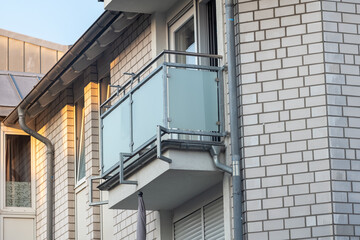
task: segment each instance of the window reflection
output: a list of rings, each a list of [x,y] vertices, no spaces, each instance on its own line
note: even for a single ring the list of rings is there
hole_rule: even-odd
[[[76,116],[76,120],[75,118],[76,124],[76,163],[77,177],[77,181],[78,181],[82,180],[85,176],[85,146],[84,115],[84,98],[82,98],[75,104]]]
[[[6,176],[6,207],[31,207],[31,154],[30,137],[22,135],[6,135],[5,140],[6,144],[5,148]]]
[[[192,17],[182,26],[175,32],[175,49],[179,51],[192,52],[196,52],[195,40],[194,23],[194,18]],[[196,64],[196,60],[195,57],[189,56],[179,56],[179,54],[176,58],[176,62],[180,63],[189,64]]]

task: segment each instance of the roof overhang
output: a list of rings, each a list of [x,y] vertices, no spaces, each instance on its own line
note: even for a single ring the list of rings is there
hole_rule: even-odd
[[[108,48],[110,44],[118,38],[122,33],[135,19],[138,14],[121,12],[105,11],[79,39],[49,71],[42,79],[4,120],[5,125],[15,125],[18,119],[17,108],[20,107],[27,110],[27,112],[32,119],[39,114],[65,89],[89,66],[97,60],[104,51]]]

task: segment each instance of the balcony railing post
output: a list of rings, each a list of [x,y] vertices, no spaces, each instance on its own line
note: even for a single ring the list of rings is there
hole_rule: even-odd
[[[223,69],[217,71],[219,81],[218,84],[218,105],[219,119],[220,123],[219,128],[220,132],[225,132],[225,121],[224,119],[225,115],[224,108],[225,110],[224,95],[224,90],[223,73]]]
[[[130,112],[130,152],[133,152],[134,141],[133,132],[133,104],[132,91],[131,91],[129,95]],[[130,86],[132,90],[133,84],[134,78],[134,74],[132,74],[131,77],[131,82]]]
[[[163,102],[164,100],[163,107],[163,115],[164,113],[163,122],[163,127],[164,125],[167,129],[169,127],[168,116],[169,118],[168,111],[168,100],[169,102],[168,95],[168,79],[167,66],[164,64],[162,64],[163,78]]]
[[[133,138],[133,104],[132,93],[130,93],[129,96],[130,112],[129,116],[130,118],[130,147],[129,145],[130,149],[130,152],[133,152],[134,139]]]

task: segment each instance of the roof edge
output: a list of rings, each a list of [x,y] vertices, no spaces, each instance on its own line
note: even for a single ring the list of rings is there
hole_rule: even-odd
[[[29,43],[43,47],[44,47],[55,50],[65,52],[72,46],[70,45],[66,45],[60,44],[53,42],[30,36],[18,33],[3,29],[0,28],[0,35],[3,36],[10,38],[11,38]]]
[[[122,12],[118,12],[110,11],[106,10],[89,28],[71,47],[55,65],[49,70],[41,80],[20,103],[16,107],[2,122],[6,125],[11,125],[15,124],[18,119],[17,110],[19,106],[25,109],[27,109],[50,87],[56,82],[55,80],[59,78],[67,69],[71,67],[73,63],[81,57],[83,52],[85,52],[92,44],[117,18]]]

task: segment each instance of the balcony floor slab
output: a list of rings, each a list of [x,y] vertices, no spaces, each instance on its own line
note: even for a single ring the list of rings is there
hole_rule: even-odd
[[[137,195],[139,191],[143,192],[144,199],[147,210],[168,210],[173,209],[195,196],[222,181],[223,177],[223,173],[214,166],[212,158],[208,152],[200,151],[167,150],[164,155],[172,160],[172,164],[159,159],[155,159],[147,164],[130,176],[127,180],[134,180],[139,183],[135,185],[120,184],[109,191],[109,207],[113,209],[137,209]]]

